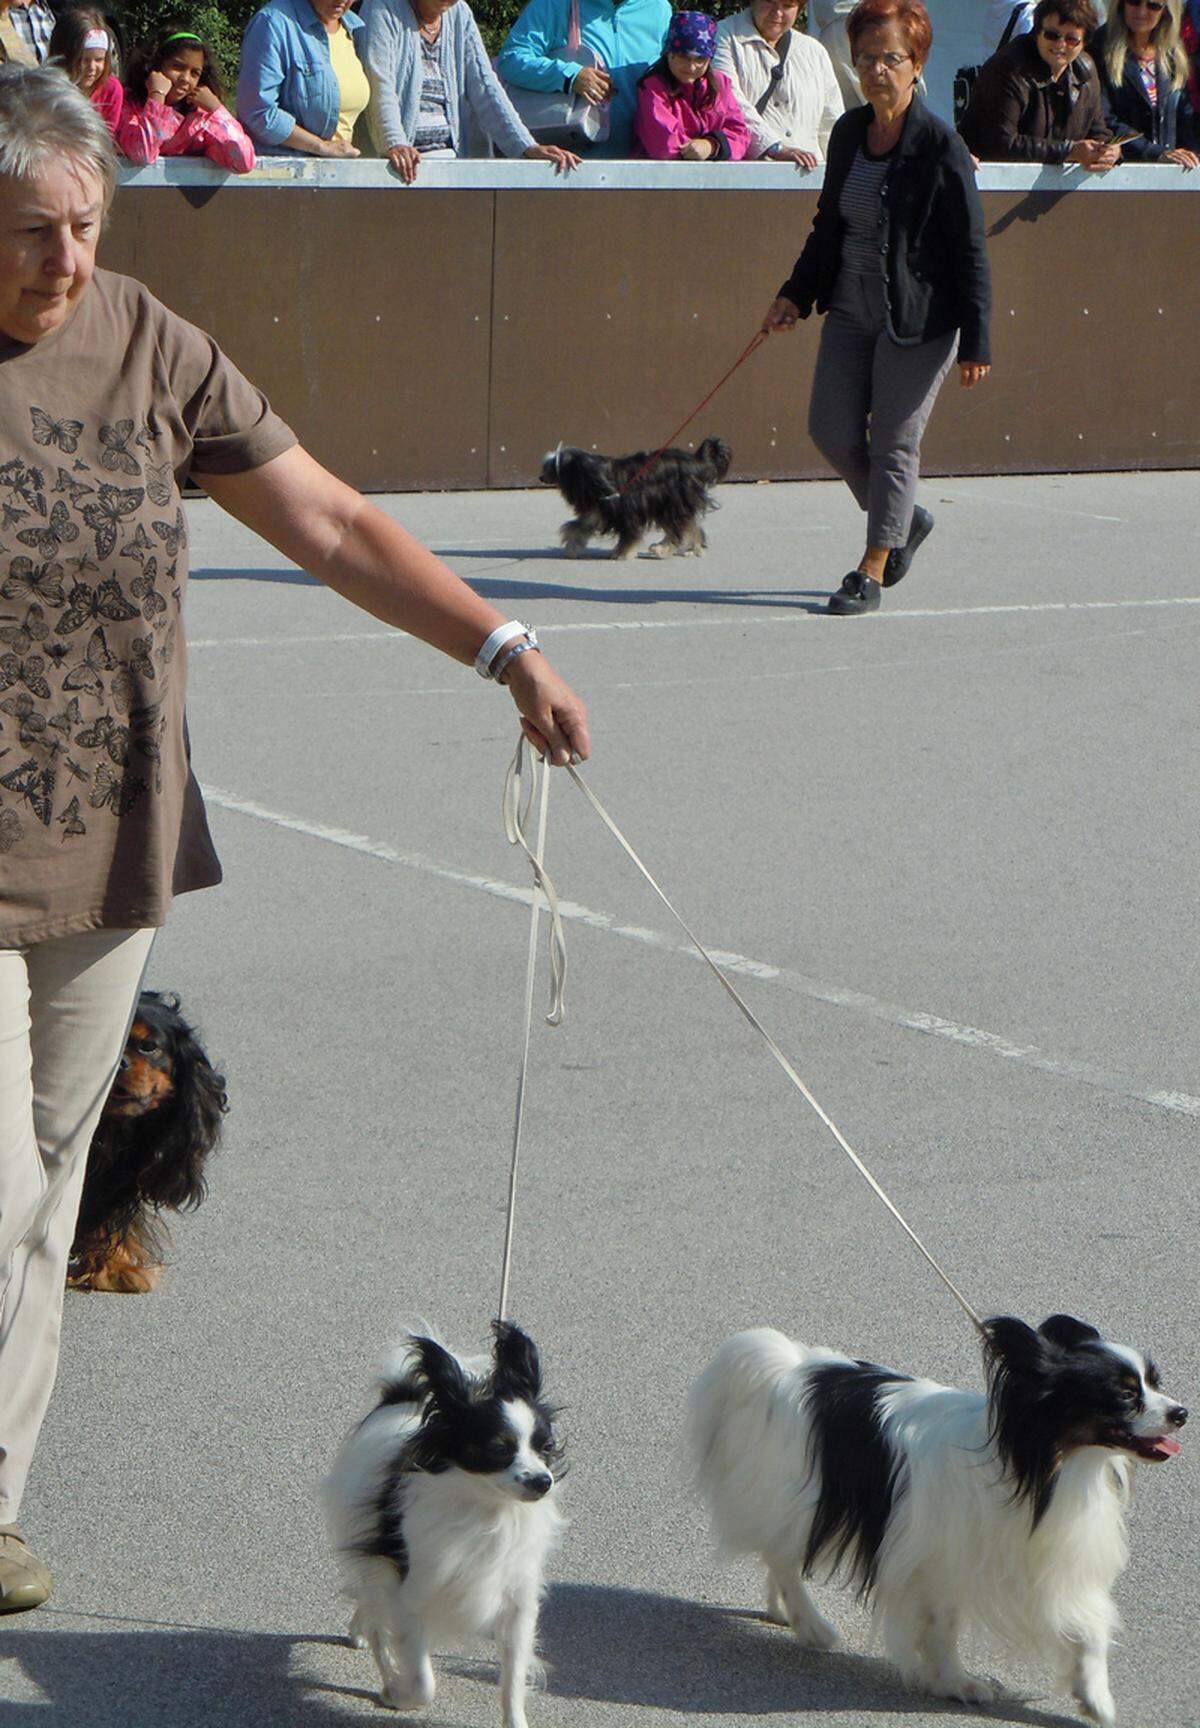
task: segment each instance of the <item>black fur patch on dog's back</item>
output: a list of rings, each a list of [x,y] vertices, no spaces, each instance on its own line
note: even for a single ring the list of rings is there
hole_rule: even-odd
[[[862,1598],[874,1587],[881,1548],[895,1499],[902,1462],[885,1429],[880,1394],[909,1378],[862,1361],[853,1364],[831,1363],[813,1369],[804,1399],[811,1427],[809,1467],[819,1474],[820,1494],[803,1560],[803,1573],[809,1577],[818,1565],[832,1572],[840,1568]]]

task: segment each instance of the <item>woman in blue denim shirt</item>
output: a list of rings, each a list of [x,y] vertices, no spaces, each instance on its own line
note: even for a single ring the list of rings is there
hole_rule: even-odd
[[[325,157],[351,157],[359,154],[352,142],[353,126],[369,100],[369,84],[359,58],[362,21],[348,9],[351,0],[272,0],[252,18],[245,32],[237,94],[238,117],[261,151],[297,151]]]

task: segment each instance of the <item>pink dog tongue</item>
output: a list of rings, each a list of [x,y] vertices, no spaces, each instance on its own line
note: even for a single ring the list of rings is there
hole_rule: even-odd
[[[1167,1457],[1180,1453],[1182,1449],[1181,1444],[1176,1438],[1165,1436],[1155,1441],[1153,1449],[1156,1454],[1163,1457]]]

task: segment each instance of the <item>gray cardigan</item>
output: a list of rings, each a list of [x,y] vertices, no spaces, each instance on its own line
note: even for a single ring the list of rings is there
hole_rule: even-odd
[[[470,120],[507,156],[519,156],[535,142],[517,114],[493,71],[475,20],[466,0],[458,0],[443,14],[441,40],[450,133],[457,155],[469,154],[467,130]],[[366,27],[364,59],[372,89],[368,120],[374,146],[382,155],[395,146],[410,144],[418,126],[422,74],[418,20],[408,0],[366,0],[360,12]]]

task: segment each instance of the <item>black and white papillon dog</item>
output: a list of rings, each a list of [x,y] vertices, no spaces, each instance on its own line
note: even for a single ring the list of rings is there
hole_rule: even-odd
[[[378,1404],[345,1440],[323,1490],[330,1527],[353,1608],[350,1642],[371,1650],[380,1673],[382,1703],[406,1710],[430,1703],[436,1690],[430,1652],[434,1644],[492,1636],[499,1646],[503,1728],[526,1728],[525,1691],[533,1656],[545,1561],[564,1524],[555,1493],[561,1450],[554,1435],[554,1409],[543,1400],[538,1352],[529,1337],[515,1325],[495,1322],[493,1359],[460,1359],[431,1337],[410,1334],[381,1385]]]
[[[1116,1720],[1106,1661],[1118,1614],[1110,1591],[1128,1556],[1124,1516],[1136,1461],[1160,1462],[1179,1452],[1186,1408],[1162,1391],[1155,1366],[1135,1350],[1106,1341],[1094,1327],[1057,1314],[1035,1330],[1013,1317],[994,1318],[984,1326],[988,1393],[954,1389],[790,1340],[771,1328],[743,1332],[726,1340],[691,1394],[690,1429],[697,1479],[725,1552],[758,1556],[767,1568],[768,1616],[790,1627],[803,1645],[828,1649],[838,1634],[815,1606],[804,1580],[838,1578],[871,1602],[886,1651],[910,1682],[941,1696],[979,1703],[994,1697],[993,1685],[964,1671],[956,1649],[960,1632],[974,1627],[1026,1657],[1049,1660],[1086,1714],[1105,1726]]]
[[[613,559],[630,559],[648,531],[657,528],[665,537],[648,549],[650,557],[701,555],[707,544],[702,519],[713,504],[710,488],[726,476],[731,462],[731,447],[721,438],[706,438],[695,451],[669,447],[651,461],[652,453],[643,451],[625,456],[607,456],[573,447],[560,447],[543,458],[540,474],[541,483],[556,487],[575,514],[559,531],[568,556],[581,556],[591,538],[612,535],[616,537]]]

